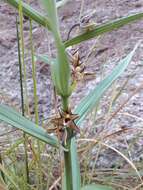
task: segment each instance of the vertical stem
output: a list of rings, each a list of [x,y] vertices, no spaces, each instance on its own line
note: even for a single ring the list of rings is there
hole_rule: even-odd
[[[24,95],[23,88],[22,73],[22,69],[21,58],[20,45],[19,41],[20,42],[19,36],[18,23],[17,16],[16,18],[16,24],[17,36],[18,54],[19,66],[20,82],[21,99],[21,104],[22,114],[24,117],[24,111],[25,113],[24,106]],[[27,183],[30,183],[29,174],[28,162],[27,147],[27,138],[25,133],[23,134],[24,142],[24,149],[25,155],[24,153],[25,157],[25,167],[26,179]]]
[[[34,95],[34,104],[35,118],[35,122],[38,126],[39,122],[38,106],[37,86],[36,75],[36,68],[34,58],[34,49],[33,45],[32,30],[32,21],[30,18],[30,46],[31,50],[32,64],[32,76],[33,80],[34,92],[33,91]],[[42,185],[43,187],[42,182],[42,167],[41,162],[42,164],[40,154],[41,152],[40,147],[40,143],[38,139],[37,141],[38,152],[37,154],[38,162],[37,160],[38,166],[38,178],[39,182],[38,185],[39,185],[38,189],[40,190],[40,189],[42,190],[43,189]]]
[[[24,96],[24,108],[25,112],[29,114],[30,116],[29,109],[28,95],[27,88],[27,83],[26,78],[27,80],[26,66],[24,58],[25,54],[24,40],[23,27],[23,19],[22,0],[20,0],[19,7],[19,13],[20,29],[20,41],[21,55],[20,53],[21,57],[21,65],[23,73],[23,82],[24,80],[23,84],[24,94],[23,92]]]
[[[35,117],[35,121],[37,125],[39,122],[38,107],[38,103],[37,88],[36,73],[36,69],[34,57],[34,49],[33,44],[32,29],[32,21],[30,18],[30,47],[31,51],[32,67],[32,75],[34,91],[33,90],[34,98],[34,105]]]
[[[69,150],[68,152],[64,151],[64,158],[65,166],[65,170],[66,184],[65,183],[66,187],[66,190],[73,190],[72,177],[72,167],[71,162],[72,164],[71,157],[70,149],[71,145],[71,140],[68,140],[66,148]]]
[[[68,111],[68,97],[61,97],[62,99],[62,107],[64,111]]]
[[[69,152],[64,151],[64,156],[65,170],[65,174],[66,182],[65,180],[66,190],[73,190],[72,177],[72,167],[71,152],[70,150],[71,146],[71,135],[72,131],[69,129],[67,129],[67,137],[68,135],[67,141],[67,145],[64,147],[69,150],[67,151]],[[62,97],[62,106],[64,111],[68,111],[68,97]]]

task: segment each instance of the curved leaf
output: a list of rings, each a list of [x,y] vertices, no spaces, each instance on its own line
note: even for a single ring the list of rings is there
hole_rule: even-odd
[[[49,21],[46,16],[43,15],[36,10],[34,9],[26,3],[22,2],[22,10],[24,15],[30,18],[39,24],[43,26],[49,28],[47,29],[51,30],[50,28]],[[8,3],[17,9],[18,9],[20,2],[20,0],[6,0],[7,4]]]
[[[92,29],[90,29],[83,33],[65,42],[65,45],[66,47],[74,45],[79,43],[83,41],[85,41],[98,36],[108,32],[110,32],[123,26],[136,21],[143,18],[143,13],[138,13],[136,14],[135,14],[125,17],[118,19],[114,21],[110,22],[97,26],[96,26]]]
[[[81,190],[114,190],[112,188],[107,186],[102,185],[90,184],[92,185],[87,185],[81,188]]]
[[[58,140],[56,138],[49,135],[47,133],[42,127],[40,127],[31,121],[22,116],[21,114],[17,112],[13,109],[5,105],[0,105],[0,120],[5,122],[19,129],[32,136],[37,138],[42,141],[51,145],[55,147],[58,147],[59,145]]]
[[[139,42],[135,47],[124,59],[120,61],[119,65],[116,66],[113,70],[110,75],[109,75],[96,86],[94,90],[93,90],[84,98],[83,99],[79,104],[75,110],[75,114],[76,113],[81,117],[76,121],[77,125],[79,125],[81,123],[88,113],[90,111],[94,108],[96,104],[102,96],[111,85],[124,71],[127,67],[131,60],[139,44]]]
[[[24,15],[30,18],[39,24],[43,26],[49,28],[47,29],[51,30],[50,28],[49,21],[46,16],[45,16],[30,6],[26,3],[22,2],[22,10]],[[21,0],[6,0],[7,4],[8,3],[17,9],[18,9],[20,1]],[[61,7],[69,0],[62,0],[64,1],[57,2],[56,5],[57,8]]]
[[[111,31],[119,28],[125,25],[138,20],[142,18],[143,18],[143,13],[138,13],[136,14],[130,15],[126,17],[121,18],[111,22],[103,24],[94,28],[91,30],[86,30],[88,31],[84,33],[77,36],[72,39],[65,42],[65,45],[66,47],[77,44],[83,41],[85,41],[100,35]],[[22,7],[24,15],[25,15],[28,17],[29,17],[41,25],[48,28],[50,31],[51,29],[49,22],[49,21],[46,16],[43,15],[37,11],[27,4],[23,2],[22,3]],[[21,0],[6,0],[9,4],[16,8],[18,8],[20,1]],[[57,7],[59,6],[57,3]]]

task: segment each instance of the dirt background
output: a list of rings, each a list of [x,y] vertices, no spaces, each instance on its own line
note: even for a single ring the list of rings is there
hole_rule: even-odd
[[[141,43],[132,61],[123,75],[113,86],[114,86],[103,98],[100,105],[95,120],[94,113],[91,115],[95,121],[92,121],[92,130],[85,126],[82,132],[86,132],[86,137],[95,137],[105,134],[110,134],[117,130],[121,129],[132,128],[133,130],[113,136],[115,138],[109,138],[107,142],[114,144],[114,146],[121,150],[127,150],[127,156],[128,154],[130,141],[135,140],[130,149],[130,153],[129,157],[135,162],[142,161],[143,155],[142,147],[143,143],[141,128],[143,124],[143,120],[142,116],[143,112],[143,95],[142,90],[134,96],[131,99],[116,117],[107,125],[107,120],[111,117],[111,113],[107,114],[114,90],[117,91],[121,88],[127,79],[129,79],[128,83],[123,89],[121,94],[113,106],[111,112],[113,113],[133,92],[137,88],[143,83],[143,43]],[[143,21],[138,21],[138,22],[130,24],[116,31],[111,32],[97,39],[93,39],[78,46],[79,48],[79,53],[83,62],[93,45],[96,47],[86,63],[87,67],[87,71],[95,72],[96,76],[91,80],[86,80],[80,83],[75,93],[73,94],[71,104],[73,107],[110,72],[118,62],[120,60],[131,51],[137,42],[143,38]],[[20,95],[19,74],[18,61],[17,44],[15,20],[17,12],[5,2],[0,0],[0,82],[0,102],[11,105],[17,109],[20,109]],[[95,14],[92,20],[98,24],[113,20],[120,17],[135,13],[143,12],[143,0],[89,0],[85,0],[84,8],[82,15],[86,16],[90,13],[95,10]],[[39,101],[39,112],[40,118],[46,118],[50,116],[52,108],[52,87],[49,67],[40,61],[37,61],[37,85]],[[63,7],[59,9],[59,18],[61,31],[63,40],[66,40],[68,32],[71,26],[78,22],[80,13],[81,0],[73,0],[75,1],[70,1]],[[51,47],[52,55],[55,55],[55,50],[53,44],[53,40],[50,34],[41,27],[34,23],[33,24],[33,36],[35,51],[37,53],[47,53]],[[31,114],[33,114],[33,85],[31,73],[31,63],[29,37],[29,21],[24,18],[25,56],[25,61],[27,69],[27,81],[29,101]],[[109,150],[107,155],[104,150],[104,159],[101,153],[98,164],[99,166],[110,167],[114,166],[121,158],[114,155]],[[30,1],[31,5],[37,9],[42,11],[37,1]],[[101,54],[97,55],[98,51],[103,49],[107,47],[107,50]],[[96,150],[92,150],[93,161],[96,152]],[[71,37],[76,34],[77,30],[75,30],[71,33]],[[106,126],[105,133],[102,129]]]

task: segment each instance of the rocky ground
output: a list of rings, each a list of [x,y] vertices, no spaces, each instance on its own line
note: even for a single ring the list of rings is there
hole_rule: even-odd
[[[112,116],[106,114],[108,110],[111,99],[113,89],[118,90],[123,86],[124,82],[129,78],[128,84],[124,87],[121,95],[116,102],[111,111],[115,111],[134,91],[138,87],[143,83],[143,43],[141,43],[131,63],[126,71],[120,79],[115,83],[113,88],[108,92],[101,103],[97,116],[97,119],[93,125],[93,129],[98,128],[95,133],[91,133],[86,127],[87,137],[95,136],[100,134],[100,128],[106,127],[105,131],[110,134],[118,129],[129,128],[135,128],[136,130],[129,131],[126,136],[126,133],[114,136],[114,142],[113,138],[109,138],[108,142],[112,142],[117,147],[121,150],[127,149],[128,150],[131,139],[135,139],[135,143],[131,145],[131,159],[137,161],[142,160],[143,154],[142,146],[143,142],[141,130],[143,122],[142,116],[143,110],[143,94],[141,90],[133,97],[116,117],[107,125],[107,119]],[[76,92],[72,97],[71,105],[73,105],[72,101],[77,103],[106,75],[112,70],[116,63],[131,51],[137,42],[143,38],[143,21],[138,21],[138,22],[128,25],[116,31],[106,34],[100,38],[91,40],[83,43],[79,46],[79,51],[83,62],[86,58],[86,56],[94,45],[95,49],[89,57],[87,63],[87,71],[95,72],[96,76],[91,80],[87,80],[80,84]],[[0,102],[4,103],[20,108],[20,96],[19,73],[18,63],[17,42],[15,21],[17,12],[5,2],[1,0],[0,7],[0,89]],[[85,2],[82,15],[87,15],[95,11],[92,21],[96,22],[97,25],[114,19],[134,13],[138,13],[143,11],[143,0],[102,0],[98,1],[92,0],[85,0]],[[45,65],[41,62],[37,61],[37,85],[39,101],[39,110],[40,116],[45,118],[50,115],[52,107],[52,98],[51,93],[52,87],[49,67]],[[59,15],[61,31],[64,40],[66,40],[68,32],[72,25],[78,22],[80,13],[81,0],[75,0],[68,3],[63,7],[59,9]],[[33,33],[34,45],[36,53],[45,53],[49,52],[49,45],[51,48],[53,56],[55,52],[53,45],[53,40],[49,34],[45,30],[34,23],[33,26]],[[25,56],[25,61],[27,69],[27,81],[29,101],[31,112],[33,115],[33,88],[31,72],[31,64],[29,38],[29,21],[25,19],[24,22]],[[113,166],[121,158],[113,159],[112,151],[107,153],[103,160],[102,153],[98,163],[106,167]],[[40,7],[37,1],[31,1],[32,6],[39,10]],[[71,34],[71,37],[78,31],[74,30]],[[103,49],[107,49],[102,53],[96,54]],[[92,151],[92,155],[94,155],[94,151]]]

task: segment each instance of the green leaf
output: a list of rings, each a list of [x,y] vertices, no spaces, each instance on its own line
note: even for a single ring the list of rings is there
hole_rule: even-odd
[[[49,28],[47,29],[51,30],[49,24],[49,19],[48,21],[47,16],[45,16],[36,10],[26,3],[22,2],[22,10],[24,15],[30,18],[39,24],[43,26]],[[8,3],[17,9],[18,9],[20,1],[21,0],[4,0]],[[58,8],[64,5],[68,0],[64,0],[56,3],[56,7]]]
[[[51,30],[50,28],[49,21],[46,16],[43,15],[36,10],[34,9],[26,3],[22,2],[22,10],[24,15],[30,18],[39,24],[43,26],[49,28],[47,29]],[[7,4],[8,3],[17,9],[18,9],[20,2],[20,0],[6,0]]]
[[[122,74],[127,67],[131,60],[139,44],[138,42],[137,44],[133,50],[122,60],[120,62],[113,70],[110,75],[109,75],[96,86],[94,90],[93,90],[84,98],[83,99],[79,104],[75,110],[75,113],[79,114],[80,118],[76,121],[77,125],[79,125],[84,119],[87,115],[95,106],[99,100],[102,96],[116,79]]]
[[[71,140],[70,150],[71,160],[72,176],[72,189],[75,190],[79,190],[81,189],[81,185],[80,170],[78,159],[77,151],[77,147],[75,138],[74,136]],[[62,182],[62,190],[66,190],[67,189],[66,186],[66,177],[70,177],[68,176],[66,176],[65,170],[64,172]]]
[[[65,42],[65,45],[66,47],[74,45],[79,43],[90,39],[96,37],[105,33],[110,32],[123,26],[136,21],[143,18],[143,13],[136,13],[138,14],[134,14],[129,16],[123,17],[119,19],[115,20],[111,22],[110,22],[97,26],[95,24],[95,28],[88,30],[87,28],[87,31]]]
[[[90,184],[92,185],[87,185],[81,188],[81,190],[112,190],[112,188],[107,186],[102,185]]]
[[[64,45],[62,42],[57,44],[58,52],[58,64],[55,64],[56,70],[55,75],[57,75],[57,84],[59,80],[60,81],[60,85],[59,86],[61,90],[59,91],[61,91],[60,95],[64,97],[69,97],[70,93],[69,94],[70,90],[70,66],[68,61],[67,54],[66,54]]]
[[[32,136],[37,138],[42,141],[55,147],[58,147],[59,145],[58,140],[56,138],[49,135],[47,133],[42,127],[40,127],[31,121],[22,116],[21,114],[17,112],[13,109],[5,105],[0,105],[0,120],[5,122],[19,129]]]
[[[56,62],[56,59],[50,59],[49,56],[48,56],[44,54],[39,54],[34,56],[35,61],[41,61],[45,63],[50,65],[55,63],[53,62]]]
[[[55,86],[60,95],[65,98],[65,97],[69,97],[70,88],[69,85],[70,87],[69,81],[70,83],[70,68],[66,51],[65,52],[65,47],[62,41],[59,29],[59,27],[57,13],[56,5],[55,0],[43,0],[43,2],[47,11],[48,18],[50,22],[50,26],[52,30],[54,36],[58,54],[57,58],[57,62],[54,62],[54,65],[52,65],[54,78],[55,84]]]
[[[58,63],[56,59],[50,59],[47,55],[43,54],[38,54],[40,55],[36,55],[34,58],[36,62],[38,60],[43,62],[51,66],[51,70],[52,80],[54,84],[54,85],[56,88],[58,94],[60,94],[60,92],[59,85],[61,84],[56,85],[58,84],[56,83],[59,83],[58,79],[56,73],[59,72],[55,69],[58,68],[56,66]]]
[[[9,181],[11,185],[12,185],[15,190],[19,190],[19,186],[17,185],[13,179],[13,177],[8,170],[6,170],[4,166],[1,164],[0,165],[0,171],[2,171],[7,179],[7,181]]]
[[[46,13],[48,17],[50,24],[50,28],[51,26],[52,31],[54,34],[55,35],[59,35],[59,25],[57,16],[56,1],[54,0],[42,0],[46,11],[47,11]],[[58,36],[57,37],[58,39]]]
[[[78,158],[77,151],[77,146],[75,140],[75,138],[72,138],[71,141],[71,150],[70,148],[71,156],[72,172],[73,188],[75,190],[79,190],[81,186],[80,170]]]
[[[43,54],[40,54],[35,56],[35,61],[39,60],[40,61],[44,62],[45,64],[49,64],[51,66],[51,70],[52,80],[54,84],[54,85],[56,88],[58,94],[61,94],[60,91],[59,85],[60,87],[59,78],[57,77],[58,75],[58,71],[59,73],[58,69],[57,64],[58,66],[58,62],[57,59],[50,59],[47,55]]]
[[[66,190],[66,177],[65,170],[62,175],[62,190]]]

